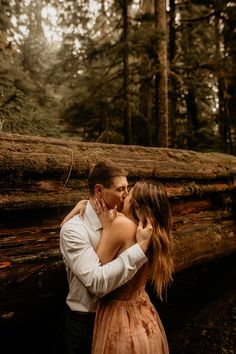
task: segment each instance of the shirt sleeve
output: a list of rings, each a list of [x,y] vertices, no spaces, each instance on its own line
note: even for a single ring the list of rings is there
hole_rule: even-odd
[[[97,296],[101,297],[129,281],[147,260],[145,255],[138,244],[135,244],[123,252],[114,260],[104,265],[101,264],[97,255],[89,240],[88,231],[84,228],[80,227],[80,231],[75,230],[64,224],[61,229],[60,236],[60,248],[65,264],[70,270],[89,291]]]

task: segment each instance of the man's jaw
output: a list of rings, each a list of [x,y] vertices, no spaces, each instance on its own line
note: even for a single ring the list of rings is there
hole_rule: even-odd
[[[119,203],[121,204],[117,205],[117,210],[118,212],[122,212],[124,204],[125,203]]]

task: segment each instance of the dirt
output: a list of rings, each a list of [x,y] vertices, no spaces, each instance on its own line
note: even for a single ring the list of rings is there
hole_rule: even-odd
[[[236,288],[228,291],[223,295],[212,303],[203,307],[197,314],[190,319],[180,328],[170,334],[171,354],[227,354],[236,354]]]
[[[170,291],[169,300],[165,305],[157,304],[167,335],[170,348],[170,354],[236,354],[236,281],[236,254],[205,265],[188,270],[176,276],[175,283]]]

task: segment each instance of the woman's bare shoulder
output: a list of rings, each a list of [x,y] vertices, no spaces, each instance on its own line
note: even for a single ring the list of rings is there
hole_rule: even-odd
[[[117,230],[121,230],[126,229],[127,231],[129,230],[134,232],[135,231],[136,233],[137,226],[134,222],[123,214],[122,213],[118,213],[116,217],[113,221],[112,223],[112,227],[113,227]]]
[[[122,223],[126,224],[135,225],[133,226],[137,225],[129,218],[123,214],[121,213],[117,213],[117,215],[115,219],[112,221],[118,224],[124,224]]]
[[[137,227],[137,226],[133,221],[122,214],[118,214],[112,223],[112,228],[111,226],[110,232],[113,238],[117,240],[118,243],[119,241],[120,247],[120,252],[135,243],[135,238]]]

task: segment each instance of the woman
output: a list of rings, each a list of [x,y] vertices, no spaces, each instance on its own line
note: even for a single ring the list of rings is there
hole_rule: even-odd
[[[93,337],[92,354],[169,354],[168,344],[163,326],[154,306],[151,302],[145,288],[146,282],[150,279],[158,296],[162,299],[163,292],[172,279],[173,263],[171,252],[171,239],[170,235],[171,213],[167,196],[163,187],[159,184],[142,181],[135,184],[130,193],[125,200],[122,214],[118,213],[111,223],[107,222],[107,215],[103,212],[105,205],[97,203],[96,209],[103,226],[102,236],[96,251],[103,264],[109,262],[125,249],[135,243],[135,234],[140,219],[144,225],[148,221],[152,223],[153,231],[152,242],[148,251],[148,261],[129,282],[101,299],[97,308]]]

